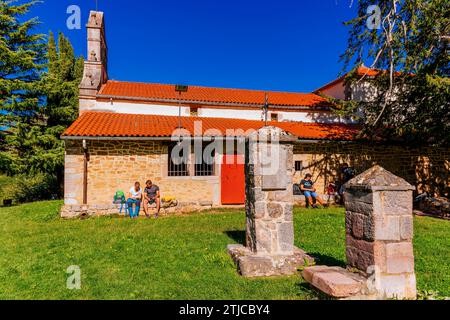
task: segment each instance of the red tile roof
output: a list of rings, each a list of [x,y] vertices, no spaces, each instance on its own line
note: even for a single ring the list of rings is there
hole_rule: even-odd
[[[369,68],[363,65],[364,66],[360,66],[356,71],[356,72],[358,76],[368,76],[372,77],[377,75],[379,74],[379,70],[371,68]]]
[[[313,93],[307,93],[281,92],[254,90],[239,89],[219,88],[195,86],[189,86],[188,92],[182,93],[180,96],[175,90],[174,85],[145,83],[125,82],[109,80],[101,89],[98,94],[98,98],[108,98],[113,97],[117,99],[125,99],[159,101],[178,101],[178,99],[184,102],[208,104],[236,105],[253,106],[262,106],[265,102],[265,94],[268,94],[269,105],[276,106],[299,107],[312,107],[329,108],[331,105],[327,100]]]
[[[178,128],[179,118],[175,116],[167,116],[128,114],[124,114],[105,112],[85,112],[63,133],[62,138],[79,137],[170,137],[178,134],[173,132]],[[260,121],[233,119],[213,118],[188,117],[181,117],[182,128],[188,131],[191,136],[196,135],[213,136],[242,136],[242,133],[232,133],[226,131],[228,130],[242,130],[243,133],[249,130],[256,130],[264,126],[264,122]],[[349,125],[337,124],[328,124],[293,122],[269,122],[268,125],[276,126],[302,139],[348,140],[352,140],[354,136],[358,131],[358,127]],[[194,128],[196,120],[198,126],[201,122],[201,130],[195,131]]]
[[[373,77],[379,74],[379,70],[373,69],[374,68],[369,68],[363,65],[363,66],[358,67],[356,70],[356,75],[360,77],[366,76],[369,77]],[[319,88],[314,91],[315,93],[319,93],[340,83],[344,81],[346,77],[350,74],[350,72],[330,82]]]

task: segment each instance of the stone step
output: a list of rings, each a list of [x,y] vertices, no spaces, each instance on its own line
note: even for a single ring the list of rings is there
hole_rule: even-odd
[[[356,273],[353,273],[340,267],[318,266],[312,266],[304,269],[302,273],[303,278],[309,283],[316,288],[328,295],[337,298],[346,298],[358,295],[366,288],[366,278]]]

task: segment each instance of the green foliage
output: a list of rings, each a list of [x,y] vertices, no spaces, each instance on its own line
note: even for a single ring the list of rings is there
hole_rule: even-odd
[[[63,176],[64,156],[64,145],[59,136],[77,118],[78,88],[83,70],[83,57],[76,58],[69,40],[60,32],[57,42],[51,32],[46,43],[45,35],[33,34],[33,29],[38,23],[36,18],[23,22],[23,17],[37,1],[33,1],[23,4],[17,4],[17,0],[7,1],[0,0],[0,105],[1,109],[0,116],[0,172],[12,175],[20,175],[20,180],[25,174],[31,182],[36,175],[47,181],[56,181],[55,185],[61,189]],[[38,197],[34,195],[30,199],[45,199],[49,193],[42,189],[43,194]]]
[[[60,136],[67,127],[76,119],[78,112],[78,85],[81,80],[83,65],[83,57],[75,58],[72,46],[67,38],[60,32],[58,39],[58,46],[55,42],[54,36],[50,32],[48,43],[48,51],[47,55],[48,61],[48,71],[43,77],[41,81],[42,87],[46,98],[46,102],[41,109],[41,117],[43,120],[43,125],[37,130],[33,130],[24,143],[29,146],[32,151],[28,158],[29,166],[28,173],[41,172],[56,176],[60,184],[62,180],[62,174],[64,163],[64,145],[60,138]]]
[[[441,296],[439,292],[438,291],[430,290],[423,290],[418,292],[418,296],[417,299],[420,300],[450,300],[450,298]]]
[[[7,191],[6,189],[12,182],[13,178],[5,175],[0,175],[0,206],[3,202],[3,199],[7,199],[8,197]]]
[[[2,199],[11,199],[16,203],[32,202],[42,200],[48,200],[60,197],[61,195],[61,191],[55,177],[47,174],[38,173],[32,176],[26,175],[17,175],[8,178],[6,183],[0,188],[0,194]]]
[[[27,14],[36,1],[18,4],[16,0],[8,1],[1,0],[0,5],[0,108],[0,127],[3,143],[0,150],[0,167],[10,173],[20,172],[28,166],[23,162],[30,148],[23,144],[23,139],[33,131],[37,131],[42,124],[39,114],[43,102],[42,89],[39,83],[45,64],[45,48],[44,35],[31,33],[39,22],[34,18],[23,21],[23,16]]]
[[[78,108],[78,86],[81,80],[83,69],[83,57],[75,58],[73,48],[68,39],[60,32],[57,46],[53,34],[50,32],[48,44],[48,72],[44,78],[46,96],[47,100],[45,113],[47,117],[47,125],[52,128],[51,135],[59,134],[77,118]]]
[[[357,66],[364,63],[380,70],[387,70],[373,79],[365,78],[377,88],[372,101],[358,103],[357,106],[342,102],[342,110],[351,115],[356,109],[364,110],[365,128],[363,134],[370,137],[375,135],[387,138],[395,136],[414,144],[450,145],[450,83],[448,78],[450,63],[449,47],[450,41],[450,2],[446,0],[377,0],[360,0],[358,4],[358,17],[346,23],[350,27],[347,51],[341,57],[344,62],[344,69],[350,65]],[[367,8],[371,5],[377,5],[381,10],[381,28],[370,30],[365,24],[371,13],[367,14]],[[356,77],[349,77],[349,81],[355,85],[360,79]]]

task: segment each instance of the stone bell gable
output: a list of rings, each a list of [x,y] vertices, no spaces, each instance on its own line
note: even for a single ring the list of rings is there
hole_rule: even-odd
[[[107,82],[108,78],[107,65],[107,46],[105,34],[105,29],[104,16],[103,12],[90,11],[89,18],[86,26],[87,30],[87,57],[84,66],[83,78],[79,87],[79,110],[80,114],[85,111],[95,107],[96,101],[96,96],[102,85]]]

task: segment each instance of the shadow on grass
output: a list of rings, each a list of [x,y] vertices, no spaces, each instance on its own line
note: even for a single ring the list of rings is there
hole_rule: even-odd
[[[319,253],[315,252],[313,253],[309,253],[311,256],[315,258],[316,265],[317,265],[337,266],[345,268],[346,266],[345,262],[341,260],[339,260],[333,257]]]
[[[239,244],[240,244],[245,246],[246,232],[241,230],[231,230],[223,232],[230,238]]]
[[[306,282],[301,282],[296,284],[296,285],[302,293],[303,292],[308,295],[313,299],[324,300],[335,300],[335,299],[325,294],[308,283]]]

